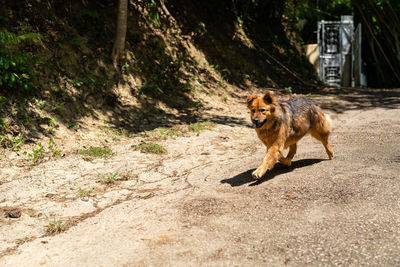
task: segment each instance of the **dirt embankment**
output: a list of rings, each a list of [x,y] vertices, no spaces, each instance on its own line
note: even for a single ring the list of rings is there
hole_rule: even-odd
[[[158,141],[167,151],[163,154],[147,154],[133,149],[131,144],[141,144],[137,138],[124,138],[108,145],[114,153],[108,157],[90,159],[77,153],[68,153],[34,166],[18,165],[18,155],[12,161],[2,158],[0,193],[0,208],[3,214],[0,218],[0,266],[65,266],[69,265],[102,266],[169,266],[293,265],[369,265],[394,266],[400,264],[400,204],[398,198],[400,191],[400,159],[397,147],[400,142],[400,111],[399,90],[344,90],[309,96],[321,103],[334,119],[335,129],[330,140],[336,155],[333,160],[327,160],[322,144],[308,137],[301,141],[291,168],[278,164],[260,181],[252,181],[251,174],[263,158],[265,151],[249,124],[243,97],[231,101],[223,110],[211,110],[207,118],[216,125],[208,130]],[[109,132],[108,140],[113,140],[114,134]]]

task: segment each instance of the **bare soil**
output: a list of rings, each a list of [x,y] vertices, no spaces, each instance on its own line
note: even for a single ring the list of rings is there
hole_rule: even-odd
[[[300,142],[291,168],[278,164],[259,181],[253,181],[251,174],[265,156],[265,148],[258,139],[249,122],[244,93],[206,112],[203,117],[216,123],[216,127],[201,132],[160,141],[167,152],[159,155],[143,153],[132,149],[131,145],[140,143],[140,138],[116,137],[113,132],[99,132],[97,128],[87,128],[56,140],[62,154],[29,166],[21,152],[8,152],[0,161],[0,266],[246,266],[353,265],[400,266],[400,155],[398,147],[400,143],[400,90],[327,89],[311,96],[333,117],[334,127],[331,142],[335,155],[334,160],[328,160],[322,144],[308,136]],[[74,153],[75,149],[89,144],[106,145],[114,152],[112,156],[105,158],[90,158]],[[109,184],[100,181],[108,176],[115,179]]]

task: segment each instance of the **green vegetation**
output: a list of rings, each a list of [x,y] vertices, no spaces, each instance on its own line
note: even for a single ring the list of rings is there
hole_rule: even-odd
[[[138,150],[143,153],[157,154],[161,154],[166,152],[166,149],[160,145],[155,143],[149,142],[145,142],[137,145],[132,145],[132,147],[134,150]]]
[[[24,139],[22,135],[20,134],[16,136],[12,136],[11,134],[7,134],[3,135],[0,135],[0,146],[2,146],[4,148],[9,148],[13,150],[14,151],[19,151],[21,147],[21,146],[24,142]]]
[[[31,153],[25,152],[25,154],[35,160],[39,160],[44,158],[45,156],[45,150],[41,142],[38,142],[35,148],[33,148]]]
[[[215,123],[208,121],[203,121],[205,122],[201,122],[193,124],[189,126],[189,130],[193,132],[199,132],[205,130],[209,130],[215,127]]]
[[[19,36],[6,30],[2,31],[0,31],[0,88],[8,88],[16,90],[33,90],[37,88],[34,82],[35,78],[35,69],[40,62],[38,58],[19,45],[29,39],[40,39],[42,35],[34,33],[27,33]]]
[[[68,222],[64,222],[60,220],[56,220],[54,219],[53,221],[49,222],[49,224],[45,226],[46,233],[49,234],[53,234],[60,233],[64,231],[68,228]]]
[[[117,172],[113,172],[115,173],[107,174],[103,174],[99,175],[99,182],[107,185],[111,185],[111,184],[115,183],[116,180],[119,173]]]
[[[91,145],[91,147],[78,150],[78,154],[79,154],[92,157],[101,158],[107,158],[112,156],[113,154],[112,150],[110,148],[106,147],[92,147]]]
[[[89,196],[93,193],[94,189],[88,189],[90,190],[84,189],[83,189],[79,187],[78,189],[78,193],[79,197],[85,197]]]
[[[41,142],[37,142],[35,146],[32,150],[32,152],[30,152],[24,151],[24,154],[33,159],[34,163],[36,163],[43,159],[47,156],[54,157],[60,155],[61,151],[57,150],[57,145],[53,138],[50,138],[48,142],[48,147],[47,149],[43,146]]]
[[[167,127],[158,127],[152,130],[144,131],[137,134],[128,130],[115,128],[104,126],[98,127],[107,132],[111,132],[116,134],[112,137],[113,141],[121,141],[122,136],[130,138],[137,137],[141,137],[145,138],[146,142],[132,147],[136,150],[139,150],[145,153],[151,153],[158,154],[166,151],[159,146],[153,142],[155,142],[172,138],[186,136],[191,133],[197,133],[206,130],[212,129],[215,125],[215,123],[208,121],[204,121],[202,122],[196,123],[188,125],[182,125]],[[90,152],[84,152],[87,154]]]
[[[158,12],[158,5],[156,1],[154,0],[148,0],[146,6],[148,13],[148,17],[147,15],[148,20],[153,26],[157,28],[160,27],[160,16]]]
[[[293,87],[289,86],[284,88],[287,93],[292,94],[293,93],[292,88]]]

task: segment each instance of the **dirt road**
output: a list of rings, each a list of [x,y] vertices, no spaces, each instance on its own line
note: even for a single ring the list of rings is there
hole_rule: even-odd
[[[291,168],[278,164],[262,180],[255,182],[250,175],[262,160],[265,150],[250,125],[244,98],[232,104],[231,112],[212,113],[208,119],[217,123],[214,128],[189,137],[177,137],[162,142],[168,153],[159,155],[146,154],[133,150],[129,142],[111,146],[116,155],[105,159],[84,160],[83,156],[72,154],[28,168],[10,164],[1,169],[0,208],[6,213],[15,208],[22,212],[19,218],[0,217],[0,266],[260,266],[349,265],[400,266],[400,90],[341,90],[312,96],[333,116],[335,128],[330,140],[336,157],[328,161],[322,144],[308,136],[300,142]],[[112,177],[114,172],[118,177],[111,186],[98,182],[99,176]],[[65,227],[62,233],[48,234],[51,222],[56,230]]]

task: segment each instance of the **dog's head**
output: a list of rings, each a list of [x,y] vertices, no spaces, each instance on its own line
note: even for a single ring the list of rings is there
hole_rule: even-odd
[[[268,91],[263,97],[259,97],[255,95],[251,95],[247,97],[247,106],[250,111],[251,120],[253,124],[256,128],[261,128],[266,123],[271,120],[276,116],[274,115],[277,105],[277,101],[275,96],[272,91]]]

